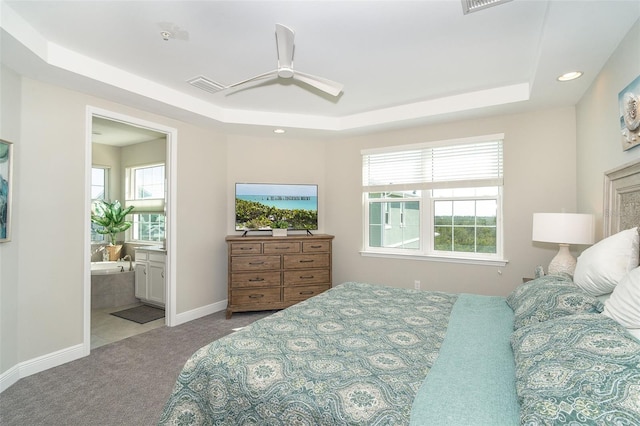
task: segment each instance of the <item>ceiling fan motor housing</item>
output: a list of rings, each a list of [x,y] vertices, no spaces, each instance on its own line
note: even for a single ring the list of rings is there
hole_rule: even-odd
[[[278,67],[277,73],[278,77],[283,78],[292,78],[294,74],[294,72],[292,68],[284,67],[280,67],[279,69]]]

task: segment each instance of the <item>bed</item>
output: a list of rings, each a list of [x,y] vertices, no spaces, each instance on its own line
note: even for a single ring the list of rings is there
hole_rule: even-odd
[[[543,276],[518,286],[508,297],[500,297],[411,290],[365,283],[349,282],[274,314],[200,349],[187,361],[164,408],[159,424],[166,425],[524,425],[569,424],[640,425],[640,256],[638,228],[621,222],[618,230],[580,254],[574,276],[562,275]]]

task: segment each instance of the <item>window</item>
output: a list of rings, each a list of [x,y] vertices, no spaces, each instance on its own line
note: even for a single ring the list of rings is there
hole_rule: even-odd
[[[135,205],[132,216],[131,239],[137,241],[160,242],[165,238],[165,219],[164,208],[165,186],[165,164],[149,165],[149,166],[126,168],[128,187],[126,206]]]
[[[501,223],[503,172],[502,135],[491,135],[483,137],[362,151],[363,165],[363,188],[365,228],[364,237],[364,253],[387,255],[404,255],[437,258],[502,262],[502,232]]]
[[[92,167],[91,188],[91,195],[92,203],[98,200],[104,200],[108,199],[108,173],[109,169],[105,167],[94,166]],[[100,226],[91,222],[91,242],[102,242],[105,240],[105,236],[96,232],[96,229]]]

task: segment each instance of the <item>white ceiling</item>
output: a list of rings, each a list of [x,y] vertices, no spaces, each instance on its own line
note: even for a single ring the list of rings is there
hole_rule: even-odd
[[[575,105],[634,22],[640,18],[640,1],[586,0],[515,0],[464,16],[460,0],[402,1],[54,1],[24,1],[2,0],[2,63],[22,74],[188,122],[226,126],[230,129],[269,131],[277,126],[292,132],[344,133],[543,108]],[[276,68],[277,61],[274,31],[277,22],[295,29],[294,69],[344,83],[344,91],[337,99],[286,79],[212,94],[188,85],[187,81],[200,75],[226,86]],[[556,82],[556,76],[571,70],[583,70],[584,77],[568,83]],[[160,34],[165,28],[175,35],[166,42]]]
[[[135,126],[122,122],[94,116],[92,119],[92,142],[102,144],[121,147],[160,139],[166,139],[166,134],[162,133],[146,128]]]

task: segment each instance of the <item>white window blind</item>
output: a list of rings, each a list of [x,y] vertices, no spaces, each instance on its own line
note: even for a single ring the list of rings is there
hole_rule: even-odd
[[[454,141],[432,145],[426,144],[399,147],[382,150],[362,150],[363,164],[363,189],[368,192],[417,189],[455,188],[486,186],[499,186],[503,184],[503,162],[502,135],[492,135],[489,139],[480,141],[476,138],[474,142]]]

